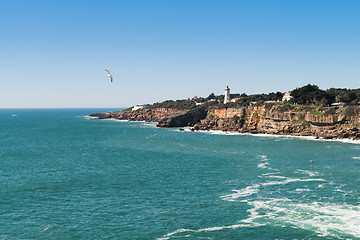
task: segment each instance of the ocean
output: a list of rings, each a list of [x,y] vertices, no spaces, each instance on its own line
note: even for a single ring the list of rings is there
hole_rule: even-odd
[[[225,240],[230,239],[360,239],[360,144],[347,142],[319,141],[303,138],[228,134],[216,132],[194,132],[175,129],[156,128],[156,123],[115,121],[92,119],[86,116],[91,113],[108,111],[114,109],[0,109],[0,239],[152,239],[156,240],[201,239]]]

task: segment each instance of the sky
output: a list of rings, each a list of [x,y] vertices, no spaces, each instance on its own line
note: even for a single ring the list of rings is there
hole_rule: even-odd
[[[356,0],[164,0],[106,0],[102,1],[80,0],[38,1],[0,0],[0,108],[36,108],[129,107],[134,105],[189,98],[196,96],[207,97],[210,93],[223,94],[227,84],[233,93],[254,93],[285,92],[309,84],[317,84],[321,89],[336,88],[360,88],[360,1]],[[105,69],[110,69],[114,79],[112,83],[106,76]]]

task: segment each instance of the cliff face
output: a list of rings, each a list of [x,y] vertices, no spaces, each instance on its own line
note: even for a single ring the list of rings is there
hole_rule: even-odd
[[[321,112],[297,109],[289,110],[284,110],[283,106],[273,106],[267,109],[264,104],[263,106],[254,106],[239,108],[232,108],[210,109],[208,111],[207,117],[194,126],[194,130],[208,130],[212,129],[216,130],[240,132],[259,133],[287,135],[316,136],[326,138],[360,138],[360,134],[359,130],[360,122],[359,108],[354,108],[350,110],[346,108],[332,109],[327,112]]]
[[[200,121],[205,118],[206,118],[207,114],[207,110],[204,108],[199,108],[199,109],[187,112],[182,114],[178,114],[175,116],[169,116],[165,117],[159,122],[157,126],[160,127],[176,127],[193,126]]]
[[[186,111],[179,110],[168,108],[156,108],[152,109],[139,109],[135,111],[128,110],[124,111],[109,112],[103,113],[97,113],[89,115],[92,117],[96,117],[100,119],[112,118],[121,120],[138,121],[156,122],[160,122],[163,118],[168,117],[168,118],[173,117],[184,114]]]
[[[344,107],[321,110],[309,107],[276,105],[269,107],[263,105],[235,108],[200,108],[190,111],[167,108],[142,109],[134,111],[111,112],[95,114],[89,115],[100,119],[107,118],[124,119],[132,121],[145,121],[158,122],[158,127],[176,127],[193,126],[195,130],[216,130],[249,133],[260,133],[286,135],[313,136],[329,139],[334,138],[345,138],[360,139],[360,107]]]

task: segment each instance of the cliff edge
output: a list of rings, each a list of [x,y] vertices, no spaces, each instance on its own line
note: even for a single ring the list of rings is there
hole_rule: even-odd
[[[360,139],[360,106],[355,106],[323,108],[313,106],[295,105],[288,104],[284,105],[280,104],[238,107],[228,107],[225,105],[214,105],[193,106],[187,109],[147,107],[133,111],[129,109],[123,111],[92,114],[90,116],[100,118],[98,119],[110,118],[134,121],[139,121],[158,122],[157,127],[184,127],[189,126],[196,130],[216,130],[246,133],[253,133],[305,136],[313,136],[326,139],[341,138]]]

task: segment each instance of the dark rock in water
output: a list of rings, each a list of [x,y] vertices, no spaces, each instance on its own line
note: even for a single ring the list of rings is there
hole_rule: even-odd
[[[325,139],[332,139],[336,136],[329,135],[326,135],[322,138]]]
[[[196,130],[193,128],[191,128],[191,131],[194,132]]]
[[[104,113],[98,113],[90,114],[89,116],[98,118],[99,119],[113,118],[111,117],[113,117],[112,113],[114,112],[106,112]]]
[[[184,129],[182,128],[180,128],[179,131],[184,131]]]
[[[163,118],[157,125],[157,127],[175,127],[192,126],[196,123],[203,119],[207,117],[207,112],[205,109],[201,108],[200,109],[189,111],[184,113],[180,113],[176,115]]]

